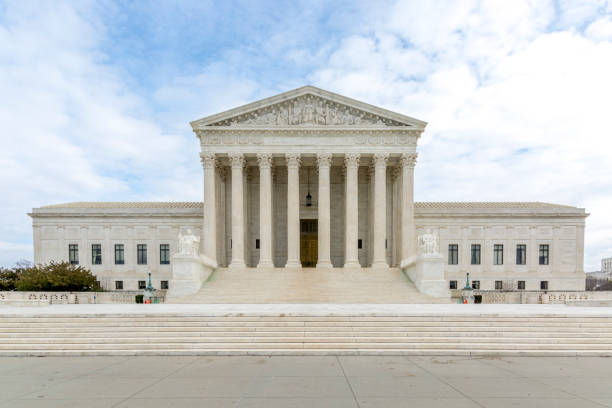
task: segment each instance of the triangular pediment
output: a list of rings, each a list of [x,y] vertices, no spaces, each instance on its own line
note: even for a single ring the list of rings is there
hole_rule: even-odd
[[[417,129],[422,129],[426,126],[425,122],[311,86],[303,87],[198,120],[190,123],[194,130],[201,130],[212,127],[306,127],[316,126],[353,127],[405,127]]]

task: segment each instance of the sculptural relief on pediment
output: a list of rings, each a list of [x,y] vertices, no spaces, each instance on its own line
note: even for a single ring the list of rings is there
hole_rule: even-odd
[[[291,126],[295,125],[300,126],[334,125],[341,126],[409,126],[409,125],[355,108],[324,99],[313,95],[303,95],[281,103],[265,107],[214,123],[209,126]]]

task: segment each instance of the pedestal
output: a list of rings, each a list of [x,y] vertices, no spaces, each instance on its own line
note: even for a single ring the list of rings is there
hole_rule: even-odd
[[[434,297],[445,298],[450,298],[451,295],[444,274],[444,258],[440,255],[417,256],[414,263],[402,262],[402,267],[405,268],[408,275],[420,292]]]
[[[175,297],[180,297],[194,294],[198,292],[203,284],[214,270],[216,268],[216,264],[202,255],[184,255],[178,254],[173,256],[172,261],[172,279],[169,285],[169,289],[167,295],[168,298]]]

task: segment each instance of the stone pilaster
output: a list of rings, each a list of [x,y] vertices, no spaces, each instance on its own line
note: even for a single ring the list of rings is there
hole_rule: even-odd
[[[260,224],[259,228],[260,236],[260,257],[258,267],[273,267],[272,220],[272,154],[268,153],[259,153],[257,157],[260,175],[260,215],[259,220]]]
[[[245,245],[244,222],[244,182],[243,169],[245,161],[242,153],[233,153],[229,155],[232,171],[232,259],[230,264],[230,268],[243,268],[246,266],[245,261],[245,253],[244,249]]]
[[[401,252],[401,265],[411,261],[416,255],[416,244],[414,214],[414,170],[417,158],[417,153],[403,153],[400,159],[401,169],[401,225],[401,241],[402,245]]]
[[[286,157],[288,175],[287,184],[287,260],[286,267],[297,268],[301,267],[300,258],[300,219],[299,178],[300,154],[296,153],[290,153],[285,155]]]
[[[345,222],[345,260],[344,267],[360,267],[358,256],[358,250],[357,246],[358,236],[358,173],[360,154],[356,153],[349,153],[345,155],[346,176],[345,181],[346,185]]]
[[[206,152],[201,154],[201,158],[204,174],[203,180],[204,186],[203,226],[202,226],[204,246],[203,249],[204,255],[209,258],[213,265],[217,265],[217,247],[216,224],[217,213],[216,204],[216,154]]]
[[[330,214],[331,205],[330,200],[330,171],[332,154],[328,153],[319,153],[317,156],[317,161],[319,177],[318,228],[318,255],[317,268],[328,268],[332,267],[331,260],[331,248],[330,227],[331,223]]]
[[[386,166],[389,155],[388,153],[374,153],[375,182],[374,211],[374,246],[372,268],[387,268],[385,241],[386,237]]]

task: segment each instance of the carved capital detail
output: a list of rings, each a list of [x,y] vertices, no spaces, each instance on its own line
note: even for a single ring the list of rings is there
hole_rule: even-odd
[[[400,158],[400,162],[402,166],[407,166],[411,168],[414,168],[416,164],[418,155],[415,153],[403,153]]]
[[[386,167],[387,161],[389,157],[389,153],[375,153],[373,157],[374,166],[377,167]]]
[[[301,154],[299,153],[286,153],[285,156],[287,164],[287,167],[295,168],[299,168],[299,167],[301,163]]]
[[[207,170],[210,170],[214,168],[216,164],[216,153],[204,152],[200,154],[200,155],[203,168]]]
[[[344,158],[345,166],[348,168],[355,168],[359,167],[360,156],[362,156],[358,153],[347,153]]]
[[[317,163],[318,167],[330,167],[331,165],[332,154],[330,153],[318,153],[317,156]]]
[[[232,169],[242,168],[243,167],[245,162],[244,155],[241,153],[231,153],[229,154],[229,158],[231,165]]]
[[[272,164],[272,154],[270,153],[258,153],[257,156],[257,160],[260,168],[271,168]]]
[[[391,168],[391,176],[393,181],[394,181],[398,180],[401,174],[401,169],[399,166],[395,166]]]

